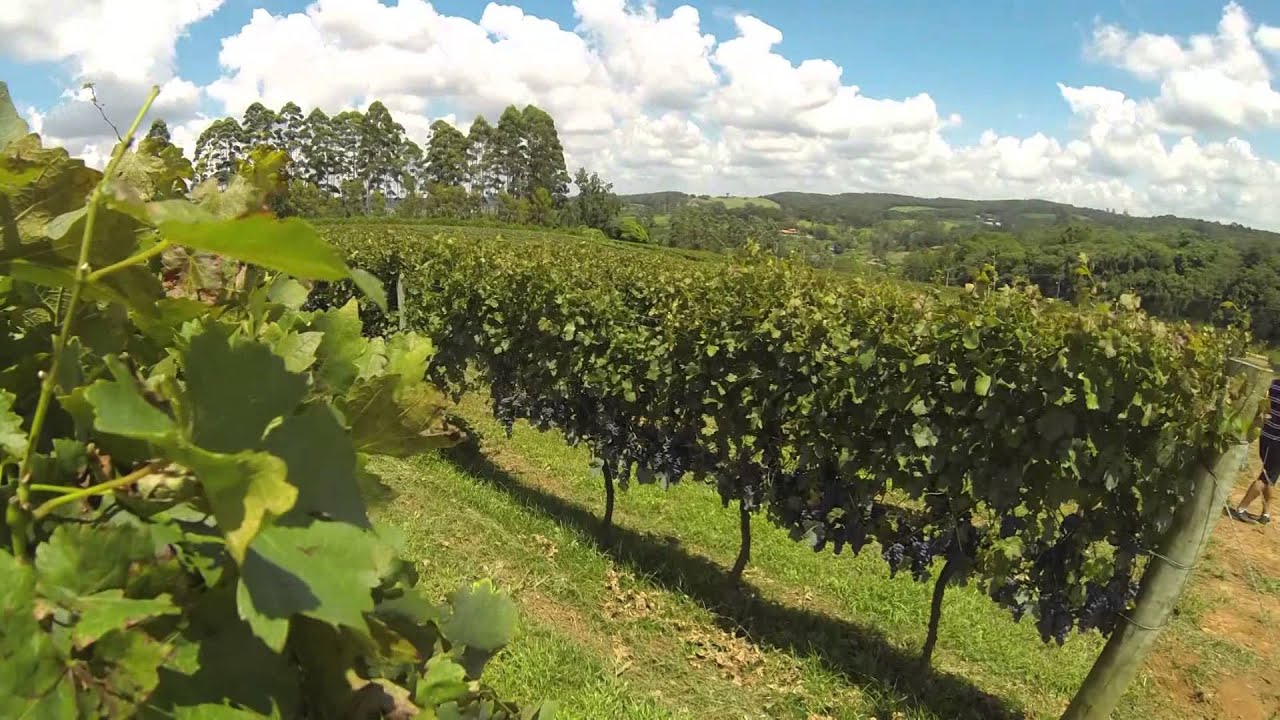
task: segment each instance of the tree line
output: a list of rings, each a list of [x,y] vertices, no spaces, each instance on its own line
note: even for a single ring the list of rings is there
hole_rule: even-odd
[[[958,238],[943,246],[910,250],[902,261],[902,273],[910,279],[956,284],[971,282],[985,274],[987,280],[1000,284],[1028,283],[1036,285],[1046,296],[1071,298],[1077,294],[1080,282],[1099,283],[1105,296],[1116,297],[1125,292],[1140,296],[1143,308],[1156,315],[1217,324],[1246,324],[1257,339],[1273,346],[1280,345],[1280,247],[1264,240],[1229,241],[1208,238],[1188,229],[1171,232],[1135,233],[1079,223],[1009,232],[979,231]],[[1090,275],[1084,278],[1072,270],[1082,254],[1087,258]]]
[[[623,206],[609,183],[582,167],[571,177],[566,167],[563,148],[552,116],[534,105],[506,107],[495,125],[478,115],[465,133],[441,119],[432,124],[425,148],[413,141],[383,103],[375,100],[364,112],[348,110],[331,116],[317,108],[304,115],[297,103],[287,101],[277,112],[256,101],[239,118],[227,117],[214,121],[197,137],[193,171],[198,182],[213,177],[224,183],[253,151],[280,151],[287,155],[285,191],[271,201],[277,214],[311,217],[346,217],[386,215],[461,219],[488,218],[503,222],[548,226],[593,227],[619,239],[648,240],[643,228],[622,213]],[[168,137],[161,120],[152,127],[152,135]]]

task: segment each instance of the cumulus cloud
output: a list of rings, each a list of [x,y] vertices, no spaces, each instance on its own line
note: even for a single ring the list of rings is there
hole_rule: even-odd
[[[1272,85],[1272,73],[1258,46],[1272,49],[1280,44],[1276,28],[1262,27],[1256,31],[1244,8],[1233,2],[1225,7],[1215,35],[1196,34],[1184,42],[1170,36],[1145,33],[1134,35],[1115,25],[1104,24],[1096,27],[1089,49],[1094,56],[1131,72],[1141,79],[1159,82],[1161,91],[1152,103],[1169,126],[1192,129],[1251,129],[1268,126],[1280,126],[1280,93]]]
[[[1010,137],[987,129],[972,143],[955,142],[961,108],[941,108],[924,87],[893,98],[864,93],[868,68],[846,68],[827,58],[790,57],[780,50],[784,34],[765,17],[729,13],[733,30],[718,38],[705,31],[699,10],[686,5],[660,12],[653,3],[630,0],[573,0],[573,27],[535,16],[514,3],[491,2],[462,17],[442,13],[425,0],[317,0],[300,12],[279,15],[259,8],[245,25],[221,40],[221,76],[206,87],[190,85],[172,72],[175,39],[217,7],[219,0],[155,0],[154,27],[141,46],[123,40],[143,32],[120,33],[106,46],[91,44],[81,29],[110,14],[113,2],[53,2],[75,19],[53,23],[43,37],[12,31],[39,24],[32,11],[0,7],[0,53],[24,60],[65,60],[81,75],[122,64],[132,69],[99,86],[99,95],[127,106],[141,78],[166,82],[165,105],[176,141],[189,145],[205,121],[200,110],[237,115],[255,100],[277,108],[289,101],[331,113],[383,100],[414,140],[424,142],[437,118],[465,129],[477,113],[494,120],[507,104],[535,103],[554,115],[571,165],[598,170],[622,191],[680,189],[692,192],[879,191],[986,198],[1036,197],[1143,213],[1175,213],[1280,228],[1280,164],[1256,150],[1249,134],[1280,126],[1280,98],[1272,74],[1280,52],[1280,28],[1254,24],[1241,4],[1226,4],[1217,27],[1185,38],[1155,34],[1100,21],[1083,49],[1088,57],[1130,73],[1145,90],[1134,94],[1088,83],[1057,85],[1070,130]],[[49,133],[105,148],[94,109],[68,97],[62,104],[34,112]]]
[[[74,84],[63,92],[58,104],[41,113],[41,132],[56,143],[100,166],[116,140],[108,122],[123,131],[141,106],[153,83],[160,86],[162,92],[150,115],[179,123],[195,121],[203,94],[200,87],[175,75],[175,49],[178,38],[193,24],[213,14],[225,0],[47,0],[43,2],[0,2],[0,54],[17,60],[54,62],[66,66]],[[81,85],[92,81],[103,110],[92,106],[90,92]]]

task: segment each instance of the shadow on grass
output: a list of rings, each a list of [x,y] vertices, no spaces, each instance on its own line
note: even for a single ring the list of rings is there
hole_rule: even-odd
[[[602,539],[602,521],[587,509],[530,485],[493,462],[480,448],[472,431],[467,442],[442,453],[449,462],[501,490],[512,498],[559,521],[636,573],[667,589],[683,593],[710,610],[723,630],[744,634],[753,642],[802,656],[813,656],[857,686],[876,702],[876,717],[892,718],[895,712],[921,710],[938,717],[983,720],[1014,720],[1026,717],[1023,713],[957,675],[921,668],[918,654],[895,647],[876,629],[763,597],[749,582],[735,588],[728,584],[728,569],[702,556],[689,553],[671,539],[615,525],[607,539]]]

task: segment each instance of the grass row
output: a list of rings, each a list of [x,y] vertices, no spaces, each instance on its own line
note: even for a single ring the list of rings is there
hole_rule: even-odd
[[[522,606],[523,633],[492,667],[492,679],[502,691],[518,699],[558,698],[566,718],[862,718],[899,719],[1057,717],[1102,647],[1098,636],[1073,636],[1063,648],[1043,646],[1029,620],[1016,624],[974,587],[954,588],[947,593],[934,672],[921,672],[915,662],[926,628],[931,585],[892,577],[871,548],[855,559],[811,552],[762,520],[757,522],[752,561],[741,592],[728,588],[723,579],[737,549],[736,514],[722,509],[712,489],[689,483],[672,488],[634,487],[619,497],[614,538],[608,546],[597,541],[597,520],[602,502],[601,480],[588,472],[586,450],[567,447],[556,433],[539,433],[522,424],[508,440],[478,397],[468,397],[459,409],[483,443],[406,461],[379,460],[375,466],[395,493],[378,511],[381,519],[405,530],[411,554],[422,557],[424,576],[441,594],[469,577],[494,576]],[[1135,684],[1116,718],[1192,717],[1145,679]],[[1178,624],[1194,625],[1196,606]]]

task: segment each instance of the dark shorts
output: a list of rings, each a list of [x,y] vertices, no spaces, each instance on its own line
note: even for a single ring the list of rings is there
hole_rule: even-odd
[[[1266,484],[1274,486],[1280,477],[1280,441],[1270,439],[1263,437],[1260,441],[1260,455],[1263,465],[1263,473]]]

